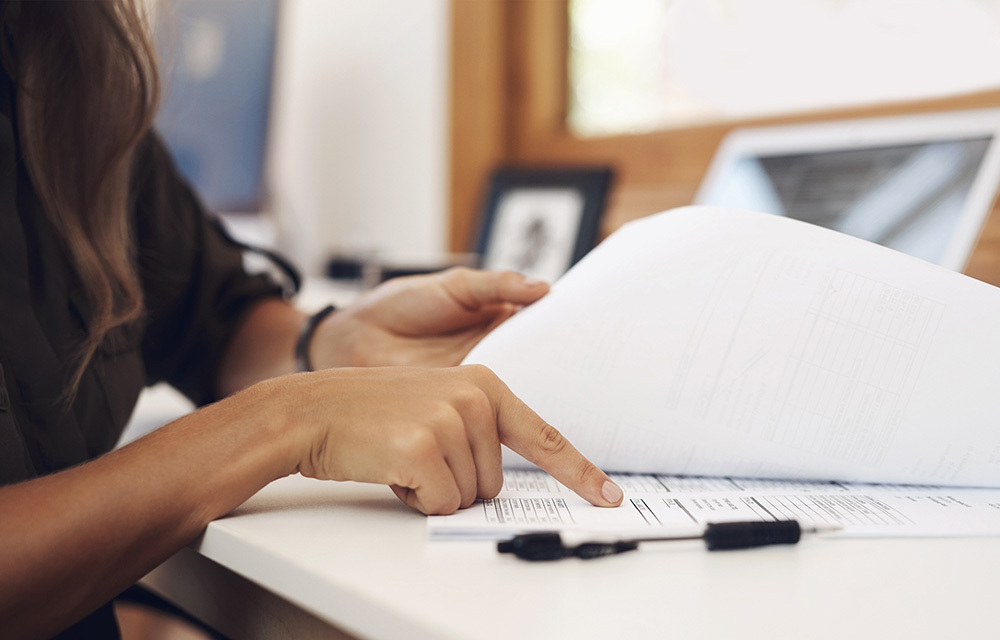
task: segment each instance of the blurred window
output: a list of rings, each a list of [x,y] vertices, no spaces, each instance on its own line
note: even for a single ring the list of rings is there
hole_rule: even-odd
[[[165,94],[156,123],[182,174],[192,182],[209,209],[219,212],[257,212],[266,202],[265,168],[279,0],[158,0],[154,32]]]
[[[1000,87],[1000,0],[569,0],[570,25],[568,126],[576,135],[589,136],[643,132],[725,121],[959,94]]]

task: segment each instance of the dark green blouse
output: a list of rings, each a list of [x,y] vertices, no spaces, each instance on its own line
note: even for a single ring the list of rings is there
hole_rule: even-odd
[[[147,136],[136,153],[132,188],[138,268],[145,296],[145,318],[108,336],[87,370],[72,405],[58,402],[72,369],[73,357],[87,330],[87,300],[65,252],[42,211],[26,171],[16,135],[14,89],[10,80],[0,69],[0,485],[26,480],[90,460],[110,450],[118,439],[144,385],[166,380],[200,405],[213,400],[213,381],[229,336],[244,313],[261,297],[281,295],[271,280],[244,273],[241,252],[206,215],[195,194],[176,171],[165,148],[154,135]],[[80,625],[77,633],[97,638],[116,635],[108,605]]]

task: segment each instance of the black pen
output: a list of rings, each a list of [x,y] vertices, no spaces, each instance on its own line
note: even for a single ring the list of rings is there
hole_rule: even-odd
[[[518,535],[509,540],[498,542],[497,552],[512,554],[521,559],[535,561],[554,560],[571,557],[589,559],[622,553],[638,549],[639,543],[650,542],[692,540],[704,540],[710,551],[744,549],[781,544],[797,544],[804,534],[834,533],[841,527],[826,527],[815,525],[802,525],[796,520],[750,521],[711,523],[698,535],[673,535],[629,538],[614,540],[592,540],[573,545],[565,544],[559,532],[530,533]]]

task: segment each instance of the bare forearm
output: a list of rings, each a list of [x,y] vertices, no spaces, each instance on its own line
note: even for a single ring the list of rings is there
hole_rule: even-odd
[[[500,443],[510,446],[595,505],[616,506],[622,501],[621,490],[515,396],[492,372],[481,366],[442,369],[404,368],[348,368],[287,376],[265,382],[201,410],[96,461],[42,479],[0,489],[0,627],[5,637],[50,635],[104,602],[199,533],[211,519],[225,514],[271,480],[298,471],[309,477],[388,484],[405,503],[426,513],[448,514],[481,498],[493,498],[502,486]]]
[[[78,467],[37,480],[0,489],[0,627],[13,636],[52,634],[105,602],[199,534],[211,520],[228,512],[271,480],[295,472],[295,457],[280,421],[241,411],[239,397],[225,405],[214,405],[175,422],[125,448]]]
[[[279,299],[268,299],[257,304],[248,314],[229,343],[217,377],[216,389],[220,397],[227,396],[260,381],[295,372],[295,344],[306,317],[287,302]]]

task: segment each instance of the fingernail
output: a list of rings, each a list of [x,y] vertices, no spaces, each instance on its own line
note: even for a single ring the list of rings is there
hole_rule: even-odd
[[[609,480],[602,485],[602,495],[608,502],[616,504],[623,498],[623,490],[610,480]]]
[[[547,284],[544,280],[528,277],[523,278],[523,285],[530,287],[535,287]]]

